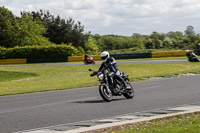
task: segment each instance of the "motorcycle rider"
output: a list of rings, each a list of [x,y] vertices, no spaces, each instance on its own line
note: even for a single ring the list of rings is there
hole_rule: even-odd
[[[84,57],[85,62],[88,63],[88,58],[87,60],[88,57],[87,52]]]
[[[188,61],[192,62],[197,61],[199,61],[196,54],[190,51],[191,50],[186,50],[186,55],[188,59]]]
[[[120,75],[120,72],[117,66],[117,64],[116,60],[112,57],[111,58],[109,52],[105,51],[103,51],[100,56],[101,56],[102,61],[103,61],[100,67],[97,72],[95,72],[89,76],[93,76],[101,72],[101,73],[105,71],[106,70],[110,71],[108,72],[113,72],[114,74],[114,78],[112,79],[116,79],[120,81],[124,88],[125,87],[127,86],[126,83]],[[116,90],[116,92],[119,92],[119,90]]]

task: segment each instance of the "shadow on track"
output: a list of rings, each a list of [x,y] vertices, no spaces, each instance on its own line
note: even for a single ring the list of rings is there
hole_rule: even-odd
[[[81,104],[92,103],[90,104],[94,103],[96,104],[97,103],[111,103],[109,102],[107,102],[103,100],[88,100],[86,101],[80,101],[70,102],[73,103],[77,103]],[[111,102],[117,101],[122,100],[127,100],[124,98],[116,98],[118,99],[113,99]]]

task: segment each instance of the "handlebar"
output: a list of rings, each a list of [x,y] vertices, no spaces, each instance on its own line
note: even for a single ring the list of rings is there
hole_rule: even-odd
[[[93,71],[95,70],[89,69],[87,70],[92,71]]]
[[[94,71],[92,72],[94,73],[90,74],[91,77],[97,75],[99,73],[91,69],[87,69],[90,71]]]
[[[91,77],[97,75],[99,73],[97,72],[92,72],[94,73],[90,74]]]

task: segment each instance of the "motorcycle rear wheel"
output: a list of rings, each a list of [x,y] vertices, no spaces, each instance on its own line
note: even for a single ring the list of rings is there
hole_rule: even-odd
[[[127,99],[132,99],[134,96],[134,90],[131,84],[129,83],[127,83],[127,87],[131,87],[128,89],[127,88],[128,92],[127,93],[123,93],[123,96]]]
[[[100,85],[99,88],[99,92],[101,96],[106,102],[110,102],[112,99],[112,93],[110,89],[109,89],[107,85]]]

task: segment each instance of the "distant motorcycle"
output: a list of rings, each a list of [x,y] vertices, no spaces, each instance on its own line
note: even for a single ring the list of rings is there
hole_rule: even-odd
[[[128,99],[132,99],[134,96],[134,90],[132,86],[129,82],[128,74],[127,76],[126,73],[122,72],[121,75],[121,76],[126,83],[126,89],[125,87],[121,82],[116,79],[113,79],[114,75],[114,73],[112,72],[108,72],[104,71],[103,73],[100,72],[98,73],[91,69],[88,70],[94,72],[90,75],[93,76],[97,75],[98,78],[100,83],[99,88],[99,92],[101,96],[106,102],[110,102],[111,101],[113,96],[119,96],[123,95],[124,97]],[[117,90],[119,91],[116,91]]]
[[[188,61],[191,62],[199,62],[199,60],[196,54],[192,53],[188,56]]]
[[[94,65],[95,63],[95,61],[93,61],[93,57],[88,57],[85,61],[85,58],[82,58],[85,65],[92,64]]]
[[[188,60],[191,62],[199,62],[199,59],[197,58],[193,58]]]

